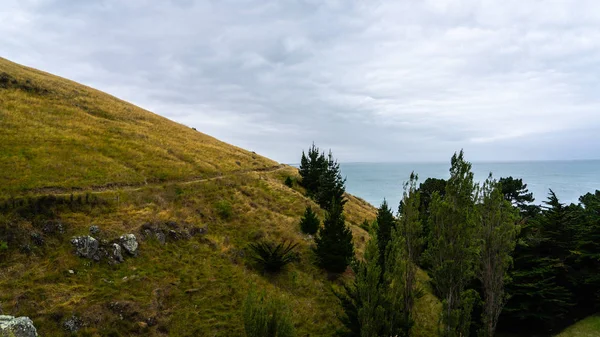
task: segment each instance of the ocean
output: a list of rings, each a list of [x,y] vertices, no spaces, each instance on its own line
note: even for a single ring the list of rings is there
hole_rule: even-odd
[[[495,178],[506,177],[521,178],[535,198],[535,204],[540,204],[547,199],[549,189],[553,190],[562,203],[577,203],[580,196],[600,189],[600,160],[583,160],[579,161],[549,161],[527,162],[472,163],[472,169],[476,181],[483,182],[491,171]],[[403,192],[403,183],[408,180],[410,173],[413,171],[419,175],[419,182],[423,182],[428,177],[448,179],[449,175],[450,162],[446,163],[340,163],[342,174],[347,178],[346,185],[347,192],[359,197],[378,207],[385,197],[392,210],[396,211]]]

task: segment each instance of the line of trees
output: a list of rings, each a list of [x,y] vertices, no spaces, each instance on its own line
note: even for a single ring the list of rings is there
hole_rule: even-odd
[[[303,151],[299,171],[302,178],[300,184],[305,188],[307,195],[313,199],[320,207],[327,212],[321,228],[315,213],[308,206],[300,223],[302,231],[311,235],[316,233],[314,251],[318,266],[332,273],[343,273],[354,258],[354,246],[352,240],[352,232],[346,224],[343,212],[345,201],[345,183],[346,179],[342,177],[339,163],[334,159],[331,150],[327,156],[313,144],[308,151],[308,156]]]
[[[327,156],[313,145],[306,156],[303,152],[300,169],[301,183],[308,193],[327,213],[322,227],[312,209],[308,208],[301,223],[303,231],[316,234],[314,251],[320,266],[331,272],[340,273],[350,264],[355,275],[355,279],[336,292],[345,313],[341,320],[345,328],[343,336],[410,336],[414,320],[414,304],[424,291],[417,286],[416,273],[419,267],[428,271],[435,294],[442,302],[439,335],[444,336],[495,336],[496,330],[533,334],[548,334],[600,310],[600,191],[582,196],[578,204],[563,205],[552,191],[542,206],[533,205],[534,199],[521,179],[504,177],[497,180],[491,175],[481,184],[475,183],[470,164],[461,151],[452,155],[449,180],[429,178],[418,185],[418,176],[413,172],[404,186],[404,194],[395,216],[385,200],[379,208],[376,221],[368,228],[371,236],[362,259],[355,259],[351,233],[344,220],[344,180],[331,152]]]

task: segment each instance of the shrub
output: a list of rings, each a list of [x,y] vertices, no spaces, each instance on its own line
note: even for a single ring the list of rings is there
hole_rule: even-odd
[[[371,225],[368,220],[365,219],[360,225],[360,229],[361,228],[367,232],[370,233],[371,229]]]
[[[226,219],[230,217],[232,213],[232,208],[231,204],[227,201],[225,200],[221,200],[215,204],[215,208],[218,215],[223,218]]]
[[[244,327],[247,337],[290,337],[295,336],[295,329],[292,323],[289,310],[281,300],[276,300],[266,297],[265,293],[257,293],[253,288],[249,293],[244,303],[243,310]]]
[[[292,186],[293,188],[293,181],[291,177],[289,176],[285,179],[284,184],[287,186],[291,188]]]
[[[276,245],[274,242],[262,242],[249,244],[249,246],[253,253],[252,258],[265,272],[279,272],[283,267],[292,262],[296,259],[296,255],[293,250],[295,249],[298,244],[284,241]]]
[[[312,235],[316,234],[318,230],[320,225],[320,221],[317,217],[316,213],[313,212],[311,207],[307,206],[304,214],[300,222],[300,227],[303,233]]]
[[[3,241],[0,241],[0,252],[4,251],[8,249],[8,245],[7,242]]]

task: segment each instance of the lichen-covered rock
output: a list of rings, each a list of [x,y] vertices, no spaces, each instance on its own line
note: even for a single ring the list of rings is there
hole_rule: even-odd
[[[83,324],[82,320],[78,317],[74,315],[69,318],[63,322],[63,327],[66,331],[71,333],[73,334],[78,332],[80,328],[84,325]]]
[[[26,317],[16,317],[12,316],[0,315],[0,337],[38,337],[37,331],[30,318]]]
[[[110,255],[110,259],[116,263],[124,262],[123,261],[122,250],[120,245],[116,243],[113,243],[111,248]]]
[[[80,257],[91,259],[98,261],[100,260],[99,247],[99,241],[94,238],[90,236],[82,236],[80,237],[76,237],[71,240],[71,243],[75,246],[76,250],[76,254]]]
[[[120,243],[124,250],[128,253],[133,256],[137,255],[138,243],[136,238],[134,234],[125,234],[120,237]]]

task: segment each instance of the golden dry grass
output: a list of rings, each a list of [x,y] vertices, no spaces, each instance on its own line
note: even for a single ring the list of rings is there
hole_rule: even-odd
[[[341,310],[331,291],[332,283],[324,272],[315,267],[311,251],[312,239],[299,232],[299,220],[306,206],[319,207],[305,196],[301,187],[288,188],[283,183],[287,176],[298,178],[297,169],[285,165],[269,172],[255,169],[275,167],[276,162],[230,145],[97,91],[63,79],[0,59],[0,196],[30,196],[76,188],[89,191],[98,186],[111,187],[91,194],[101,201],[97,206],[70,207],[57,205],[52,216],[66,225],[63,236],[47,237],[44,247],[34,247],[30,255],[14,247],[0,255],[0,308],[6,314],[31,316],[43,336],[68,335],[61,324],[74,313],[86,322],[79,334],[85,336],[136,335],[163,336],[242,336],[241,304],[252,283],[272,294],[286,298],[294,314],[293,318],[300,336],[332,336],[340,326],[337,317]],[[139,255],[115,266],[87,261],[75,256],[68,240],[73,236],[87,234],[90,225],[98,225],[107,240],[125,233],[139,234],[142,223],[168,221],[209,228],[206,235],[161,245],[155,240],[141,241]],[[261,275],[243,253],[249,243],[258,240],[285,240],[299,242],[300,260],[276,276]],[[361,253],[368,235],[358,224],[375,219],[376,208],[349,194],[345,210],[347,221],[353,231],[357,252]],[[417,304],[416,336],[427,336],[435,324],[431,322],[440,302],[428,292]],[[0,228],[38,233],[45,218],[20,216],[9,210],[0,213]],[[11,82],[2,87],[3,72]],[[229,214],[220,211],[224,204],[230,206]],[[426,273],[419,275],[426,285]],[[156,323],[145,327],[144,320]]]
[[[11,194],[48,187],[69,188],[84,188],[94,186],[139,184],[207,177],[234,171],[274,166],[275,162],[249,151],[238,148],[98,91],[65,79],[16,64],[0,58],[0,81],[4,78],[4,86],[0,84],[0,194]]]

